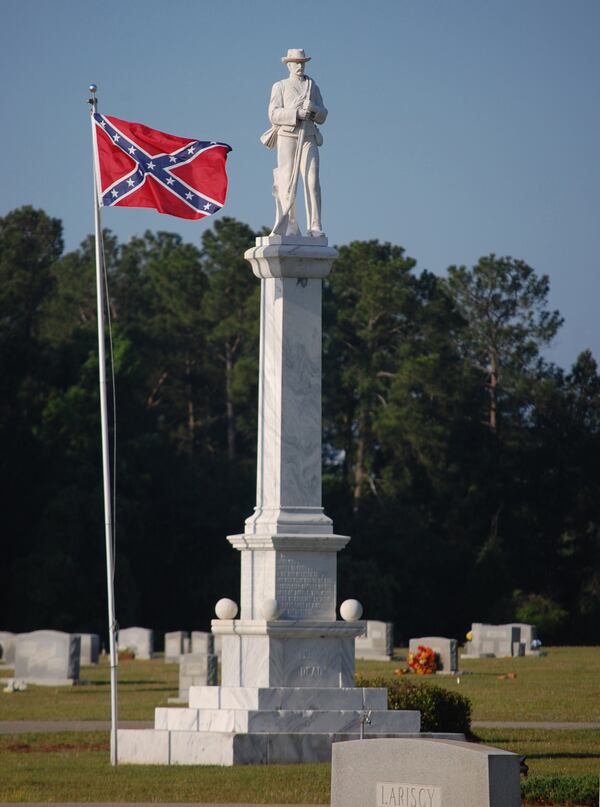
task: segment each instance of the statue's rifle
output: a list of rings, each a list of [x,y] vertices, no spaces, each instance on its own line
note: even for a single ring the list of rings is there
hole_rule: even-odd
[[[295,152],[293,169],[288,190],[288,198],[286,208],[282,215],[282,219],[289,215],[295,199],[300,165],[303,146],[306,134],[306,118],[301,121]],[[304,98],[310,100],[312,85],[312,79],[308,78],[308,88]]]

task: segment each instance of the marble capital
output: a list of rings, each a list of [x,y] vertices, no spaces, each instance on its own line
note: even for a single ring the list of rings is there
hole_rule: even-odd
[[[256,277],[263,279],[277,278],[320,279],[329,274],[333,263],[338,256],[337,249],[328,246],[326,238],[275,236],[256,238],[256,246],[245,252],[245,258],[249,262]]]
[[[276,534],[270,533],[261,534],[245,533],[228,536],[227,539],[232,546],[239,551],[268,551],[272,550],[302,552],[337,552],[344,548],[350,540],[350,536],[337,535],[330,533],[321,535],[313,533],[280,533]]]

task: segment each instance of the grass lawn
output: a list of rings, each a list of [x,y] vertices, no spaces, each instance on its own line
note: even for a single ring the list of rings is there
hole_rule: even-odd
[[[466,695],[473,703],[472,720],[591,721],[600,722],[600,647],[548,648],[548,655],[540,658],[533,657],[466,660],[460,663],[464,671],[459,684],[454,676],[433,676],[420,679],[427,683],[433,683]],[[81,678],[87,684],[73,687],[29,687],[26,692],[7,695],[0,692],[0,720],[110,720],[109,691],[109,669],[106,661],[97,666],[82,667]],[[167,698],[178,695],[178,664],[165,664],[161,658],[148,661],[125,661],[119,665],[119,717],[124,720],[153,720],[155,707],[167,705]],[[394,670],[407,664],[401,658],[392,662],[357,661],[357,672],[368,677],[394,677]],[[499,678],[509,672],[516,672],[516,679]],[[0,676],[10,676],[12,672],[6,669],[0,670]],[[407,651],[400,648],[398,655],[406,657]],[[410,680],[418,680],[412,674]]]
[[[199,767],[122,766],[115,769],[109,765],[108,732],[0,735],[0,802],[118,801],[299,803],[329,804],[329,765],[243,766],[233,768]],[[454,676],[432,676],[419,680],[461,692],[473,701],[473,720],[600,721],[600,648],[549,648],[547,657],[538,658],[464,660],[459,684]],[[600,767],[600,730],[554,730],[474,729],[477,736],[485,743],[526,755],[532,783],[539,777],[597,774]],[[98,666],[82,668],[82,686],[60,688],[30,686],[24,693],[0,694],[0,720],[109,720],[109,667],[105,661]],[[167,664],[160,658],[149,661],[123,661],[119,668],[119,715],[122,720],[152,720],[155,706],[164,706],[178,691],[178,664]],[[394,678],[394,670],[407,664],[401,658],[389,663],[357,662],[357,672],[364,676]],[[12,674],[10,670],[2,669],[0,677]],[[517,674],[513,679],[504,678],[509,671]],[[399,656],[406,656],[406,650],[398,650]]]
[[[36,734],[0,737],[0,757],[2,761],[2,774],[0,778],[0,802],[60,802],[79,801],[102,802],[241,802],[262,804],[279,803],[329,804],[330,766],[325,764],[220,767],[210,766],[197,767],[123,766],[110,767],[107,733]]]
[[[472,720],[575,722],[600,722],[600,647],[548,647],[546,656],[497,659],[467,659],[459,663],[463,672],[458,683],[456,677],[439,675],[422,677],[424,681],[456,691],[467,696],[473,704]],[[392,677],[395,668],[406,666],[406,661],[400,660],[395,662],[357,662],[357,671],[366,676],[381,676]],[[516,679],[500,678],[510,672],[516,673]],[[407,650],[398,650],[399,655],[406,658]],[[417,677],[411,675],[410,680],[414,681]]]
[[[225,802],[329,804],[330,768],[328,764],[220,767],[110,766],[107,732],[0,735],[0,757],[2,761],[2,775],[0,779],[0,802],[67,802],[71,801],[108,802],[124,801],[193,802]],[[478,733],[486,742],[527,756],[530,779],[559,774],[582,774],[597,770],[600,757],[600,732],[558,732],[486,730]]]
[[[0,691],[0,720],[110,720],[110,673],[108,660],[97,665],[82,667],[80,675],[82,684],[70,687],[52,687],[30,686],[25,692],[5,694]],[[178,664],[166,663],[160,658],[147,661],[127,661],[119,663],[118,674],[119,716],[120,720],[153,720],[155,707],[168,705],[168,698],[178,696]],[[13,674],[5,669],[0,672],[5,677]]]

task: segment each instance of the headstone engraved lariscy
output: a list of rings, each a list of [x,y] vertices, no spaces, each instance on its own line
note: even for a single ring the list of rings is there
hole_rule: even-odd
[[[15,678],[39,685],[69,685],[74,683],[79,679],[80,663],[80,639],[79,635],[50,630],[40,630],[18,635],[16,642],[15,659]]]
[[[437,739],[419,739],[399,738],[335,743],[333,747],[331,782],[331,807],[453,807],[520,807],[520,787],[519,756],[506,751],[478,744]]]
[[[359,737],[364,714],[371,710],[371,723],[364,726],[367,737],[419,732],[421,715],[416,711],[388,711],[386,689],[357,689],[354,685],[354,640],[366,627],[352,608],[337,619],[337,553],[347,545],[349,537],[334,533],[332,521],[323,511],[321,496],[322,283],[338,254],[321,230],[317,124],[326,114],[317,85],[302,72],[308,58],[301,49],[291,49],[282,60],[293,67],[289,79],[274,85],[269,112],[278,146],[278,165],[275,181],[277,220],[272,235],[260,237],[244,255],[261,286],[256,506],[242,533],[227,537],[241,560],[240,607],[225,595],[218,603],[211,627],[217,653],[221,647],[221,685],[189,687],[189,708],[165,708],[156,711],[154,730],[125,730],[118,732],[120,762],[174,764],[231,764],[329,761],[334,739]],[[298,175],[303,176],[308,204],[308,236],[300,235],[292,205]]]

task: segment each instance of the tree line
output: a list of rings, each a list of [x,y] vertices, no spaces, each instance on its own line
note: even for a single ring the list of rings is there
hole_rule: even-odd
[[[519,259],[488,255],[472,267],[450,266],[444,278],[419,269],[402,247],[373,240],[345,244],[323,289],[324,340],[323,419],[324,506],[337,531],[353,538],[339,558],[339,600],[353,596],[363,601],[366,616],[395,622],[397,641],[434,634],[462,637],[473,621],[525,621],[539,624],[544,642],[597,643],[600,635],[600,377],[592,352],[584,350],[568,371],[544,360],[543,353],[563,322],[548,306],[549,280]],[[204,232],[199,247],[170,232],[148,232],[123,244],[108,230],[104,235],[115,373],[116,570],[116,614],[121,625],[140,624],[159,630],[207,629],[217,598],[239,595],[239,557],[224,537],[239,531],[254,505],[260,286],[242,255],[258,234],[237,220],[223,216]],[[105,633],[106,601],[100,455],[94,240],[89,236],[76,251],[64,253],[61,222],[29,206],[0,217],[0,420],[4,574],[0,594],[1,629],[24,631],[43,627]]]

